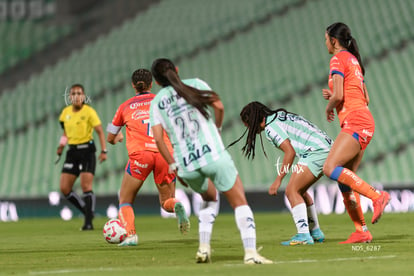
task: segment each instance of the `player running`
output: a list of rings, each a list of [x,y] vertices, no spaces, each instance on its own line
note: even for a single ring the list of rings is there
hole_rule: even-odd
[[[101,163],[107,159],[107,152],[104,133],[99,117],[94,109],[85,103],[86,97],[85,98],[84,87],[80,84],[75,84],[71,86],[69,95],[71,104],[63,109],[60,115],[59,120],[64,131],[61,137],[57,153],[60,157],[66,144],[69,144],[69,149],[66,154],[66,158],[62,170],[60,182],[60,188],[65,198],[84,214],[84,224],[80,230],[93,230],[93,226],[92,222],[94,215],[95,203],[96,199],[93,190],[93,181],[96,164],[96,158],[95,154],[96,150],[92,135],[94,129],[98,134],[101,147],[101,152],[98,158]],[[80,176],[80,183],[83,193],[83,198],[80,198],[78,194],[72,190],[74,184],[78,176]]]
[[[152,86],[152,75],[150,71],[145,69],[137,69],[132,76],[132,87],[136,90],[136,95],[123,103],[119,106],[113,119],[112,123],[108,124],[107,130],[108,134],[107,139],[109,143],[114,144],[123,140],[121,128],[126,125],[127,147],[129,160],[126,166],[120,191],[119,217],[127,231],[127,238],[118,246],[136,246],[138,243],[138,236],[136,233],[134,211],[132,205],[138,192],[149,174],[153,172],[155,181],[159,194],[159,198],[161,207],[168,212],[175,212],[178,219],[180,230],[184,234],[189,231],[190,223],[183,206],[179,201],[175,199],[175,175],[168,172],[169,167],[157,149],[150,127],[149,116],[150,105],[155,95],[150,93]],[[172,148],[167,136],[163,136],[168,152],[172,152]]]
[[[199,214],[199,248],[196,254],[196,262],[201,263],[209,262],[211,258],[210,239],[214,222],[217,215],[215,201],[209,200],[216,197],[216,189],[224,194],[234,210],[236,223],[240,232],[245,251],[244,264],[265,264],[273,263],[257,253],[256,246],[256,234],[254,217],[245,197],[244,189],[236,168],[231,157],[224,147],[219,132],[223,121],[224,107],[217,94],[203,81],[197,78],[181,80],[173,63],[167,59],[156,59],[152,65],[152,72],[157,83],[163,87],[151,103],[150,115],[152,128],[155,140],[160,152],[168,163],[171,171],[177,172],[178,176],[194,190],[202,195],[205,203]],[[164,129],[171,140],[174,150],[174,158],[170,153],[163,138]],[[211,117],[208,106],[213,107],[215,122]],[[208,178],[212,180],[213,186],[208,184]]]
[[[374,211],[371,223],[377,223],[390,199],[389,193],[380,191],[371,186],[354,173],[360,164],[365,150],[372,138],[375,128],[375,122],[368,107],[369,99],[367,88],[364,79],[365,70],[362,63],[356,41],[351,35],[349,27],[343,23],[334,23],[327,28],[325,34],[325,42],[328,52],[334,56],[330,59],[329,90],[323,89],[323,97],[328,100],[325,112],[326,117],[329,122],[334,120],[335,115],[333,110],[336,109],[339,120],[341,131],[337,137],[328,156],[323,168],[324,174],[334,180],[346,185],[341,187],[342,192],[350,195],[344,200],[352,204],[359,201],[359,193],[373,200]],[[349,241],[362,241],[370,237],[364,237],[364,233],[357,231],[350,237]],[[357,193],[352,193],[353,189]]]

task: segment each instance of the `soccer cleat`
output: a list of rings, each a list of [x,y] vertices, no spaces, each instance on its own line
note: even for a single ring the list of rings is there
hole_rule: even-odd
[[[181,233],[184,234],[188,233],[190,229],[190,222],[186,214],[186,212],[183,205],[179,202],[177,202],[174,207],[174,209],[176,216],[178,220],[178,225]]]
[[[381,217],[386,206],[389,202],[390,200],[390,196],[387,192],[383,191],[382,191],[380,196],[377,200],[373,201],[373,205],[374,211],[372,219],[372,224],[374,224],[378,222],[378,221]]]
[[[196,263],[207,263],[211,262],[211,250],[210,245],[206,245],[208,244],[204,245],[200,245],[200,246],[196,254]]]
[[[135,235],[133,235],[126,237],[124,241],[117,245],[120,247],[137,246],[138,242],[138,237],[135,233]]]
[[[246,249],[245,252],[244,260],[244,264],[273,264],[273,261],[267,259],[259,254],[256,250],[252,249]]]
[[[93,225],[91,224],[84,224],[80,230],[83,231],[94,230]]]
[[[313,245],[314,243],[314,241],[310,233],[298,233],[294,236],[288,241],[281,242],[281,244],[285,246],[302,245]]]
[[[367,243],[371,242],[373,238],[370,232],[368,231],[364,232],[358,231],[354,232],[353,232],[347,240],[339,243],[340,244],[360,243]]]
[[[321,228],[318,228],[310,231],[310,235],[311,235],[314,241],[314,242],[318,242],[322,243],[325,239],[324,233],[319,229]]]

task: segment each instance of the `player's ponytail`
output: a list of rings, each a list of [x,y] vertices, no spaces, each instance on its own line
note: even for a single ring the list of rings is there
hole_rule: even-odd
[[[327,27],[326,31],[329,37],[334,38],[336,38],[341,46],[345,48],[352,54],[356,57],[358,61],[362,71],[363,76],[365,73],[365,69],[363,65],[361,56],[360,55],[358,46],[355,38],[352,37],[350,28],[345,24],[341,22],[337,22]]]
[[[281,112],[288,114],[289,112],[282,108],[274,110],[269,109],[269,108],[260,102],[254,101],[245,106],[240,113],[240,117],[242,121],[247,127],[243,134],[238,139],[231,143],[228,147],[232,146],[241,140],[247,132],[247,138],[245,144],[242,149],[243,154],[249,159],[254,159],[255,155],[255,151],[256,135],[260,133],[261,146],[264,153],[267,158],[266,153],[264,149],[263,142],[261,134],[261,124],[265,118],[276,113]],[[273,120],[265,125],[269,125],[272,121],[276,119],[276,115]]]
[[[363,76],[364,74],[365,76],[365,69],[362,63],[362,59],[360,55],[358,46],[356,41],[355,38],[351,37],[348,48],[347,48],[349,52],[353,54],[357,59],[361,68]]]
[[[169,60],[164,58],[154,60],[151,70],[153,75],[155,79],[160,85],[164,87],[168,86],[172,86],[179,96],[183,97],[187,103],[193,106],[198,109],[203,116],[207,119],[210,117],[207,107],[207,105],[211,105],[215,101],[219,100],[219,96],[214,91],[200,90],[193,87],[187,85],[182,82],[177,73],[175,65]]]

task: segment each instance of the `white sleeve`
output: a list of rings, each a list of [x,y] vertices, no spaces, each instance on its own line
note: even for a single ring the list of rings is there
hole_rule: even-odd
[[[115,135],[118,134],[122,127],[123,126],[116,126],[111,123],[108,123],[106,130],[107,132]]]
[[[150,125],[153,126],[157,125],[162,123],[162,117],[157,106],[156,102],[153,100],[150,107]]]
[[[210,86],[204,81],[200,79],[197,78],[197,88],[201,90],[212,90]]]

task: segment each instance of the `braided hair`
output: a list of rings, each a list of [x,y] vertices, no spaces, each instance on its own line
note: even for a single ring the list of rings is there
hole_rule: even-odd
[[[141,93],[149,89],[152,83],[152,75],[150,71],[146,69],[139,69],[135,71],[134,71],[131,77],[131,80],[134,87],[138,93]]]
[[[220,99],[217,93],[213,91],[201,90],[187,85],[183,83],[177,73],[175,65],[169,59],[161,58],[155,60],[152,65],[151,71],[156,81],[163,87],[172,86],[177,93],[179,95],[185,99],[187,103],[193,106],[198,109],[203,116],[208,119],[210,115],[207,106]]]
[[[238,142],[244,137],[247,131],[247,138],[245,144],[242,149],[243,154],[249,159],[254,159],[255,155],[255,151],[256,135],[259,134],[261,142],[262,149],[266,157],[267,157],[266,153],[264,149],[263,142],[261,134],[262,129],[261,124],[265,118],[271,115],[276,114],[281,111],[287,113],[291,113],[282,108],[272,110],[260,102],[255,101],[246,105],[242,110],[240,114],[241,120],[247,127],[243,134],[238,139],[231,143],[228,147],[232,146]],[[270,122],[265,125],[267,125],[274,121],[276,117]]]

